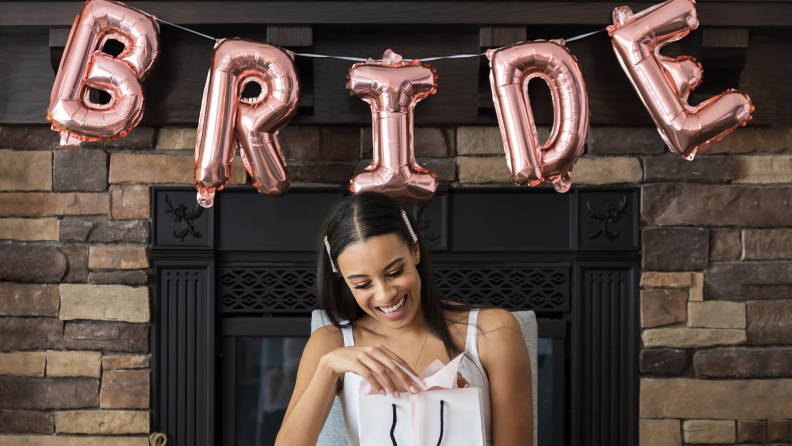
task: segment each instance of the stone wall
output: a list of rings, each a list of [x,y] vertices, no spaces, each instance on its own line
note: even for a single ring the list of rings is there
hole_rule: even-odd
[[[792,444],[792,187],[792,132],[788,129],[741,129],[688,162],[668,152],[654,128],[591,128],[586,152],[572,172],[573,185],[630,185],[642,187],[643,274],[642,279],[641,446],[696,444]],[[57,136],[47,127],[0,126],[0,443],[12,445],[146,445],[149,428],[149,298],[150,184],[191,184],[196,130],[136,128],[126,138],[108,143],[89,143],[76,152],[57,149]],[[511,187],[498,127],[416,128],[415,145],[417,160],[448,184]],[[367,165],[372,154],[371,129],[345,126],[291,126],[283,130],[280,139],[294,184],[337,186]],[[234,161],[232,184],[251,184],[238,157]]]

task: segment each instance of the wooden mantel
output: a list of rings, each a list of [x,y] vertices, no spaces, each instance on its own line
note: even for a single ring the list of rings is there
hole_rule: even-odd
[[[349,1],[264,2],[220,1],[129,1],[128,5],[144,10],[171,22],[184,25],[195,24],[480,24],[499,25],[520,24],[610,25],[613,8],[626,3],[636,12],[652,6],[659,2],[565,1],[480,2],[450,1],[377,2]],[[706,26],[792,26],[792,1],[712,1],[702,0],[696,5]],[[62,2],[7,2],[0,4],[0,26],[71,25],[82,2],[66,1]]]
[[[602,29],[610,23],[613,9],[626,3],[600,0],[494,2],[472,1],[290,1],[168,1],[131,1],[126,3],[167,21],[196,29],[216,38],[239,37],[272,43],[297,52],[378,58],[389,47],[408,58],[481,53],[487,49],[525,40],[566,38]],[[663,49],[666,56],[691,56],[702,62],[706,76],[689,101],[694,104],[734,87],[751,96],[756,108],[750,125],[788,125],[792,118],[792,86],[787,79],[792,67],[792,35],[792,0],[759,1],[699,0],[697,6],[701,26],[687,37]],[[83,2],[69,1],[0,2],[0,124],[44,124],[50,93],[68,32]],[[197,126],[207,66],[214,42],[164,24],[161,28],[161,56],[143,85],[146,95],[146,109],[141,126]],[[625,126],[652,126],[652,121],[616,59],[607,33],[603,32],[566,44],[580,64],[589,94],[592,125]],[[437,94],[422,102],[415,114],[416,126],[497,125],[489,84],[486,57],[431,61],[440,76]],[[370,125],[370,111],[365,103],[350,96],[344,87],[349,61],[297,57],[301,92],[300,108],[291,125]],[[532,106],[537,125],[551,125],[553,116],[548,89],[531,82]],[[626,2],[636,12],[655,6],[656,2]]]

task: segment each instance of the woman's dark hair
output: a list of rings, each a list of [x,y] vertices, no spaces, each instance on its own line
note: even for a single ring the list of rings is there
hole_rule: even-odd
[[[324,224],[319,238],[318,253],[317,287],[319,308],[324,311],[333,325],[340,328],[343,321],[353,322],[365,314],[354,298],[349,288],[339,273],[334,273],[324,240],[325,235],[328,241],[333,262],[337,265],[337,257],[345,248],[354,243],[363,242],[372,237],[389,234],[395,234],[408,246],[412,246],[412,237],[402,216],[400,205],[392,198],[384,194],[375,192],[362,192],[344,199],[332,210]],[[408,216],[412,227],[418,238],[421,262],[416,266],[421,282],[421,307],[428,327],[431,333],[442,341],[449,356],[453,357],[465,350],[454,344],[443,311],[465,312],[481,306],[449,303],[437,285],[425,245],[421,236],[420,227],[412,218]]]

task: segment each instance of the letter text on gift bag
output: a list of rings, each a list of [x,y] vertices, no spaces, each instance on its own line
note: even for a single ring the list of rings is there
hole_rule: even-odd
[[[688,106],[688,94],[702,81],[702,67],[692,57],[684,56],[673,59],[659,54],[663,46],[683,38],[699,24],[694,0],[670,0],[634,15],[627,6],[614,9],[613,18],[614,24],[608,28],[617,57],[655,123],[661,136],[673,152],[692,161],[697,151],[721,139],[736,128],[747,123],[754,108],[749,98],[735,90],[729,90],[694,107]]]
[[[403,398],[398,400],[390,395],[381,395],[366,382],[362,380],[358,402],[358,421],[360,446],[432,446],[447,445],[486,446],[482,393],[480,388],[457,388],[457,369],[464,355],[460,355],[445,366],[437,359],[418,376],[413,375],[397,363],[408,375],[419,392],[413,395],[401,387],[400,381],[392,377],[402,395],[409,395],[409,399]]]
[[[143,113],[143,93],[139,81],[145,77],[158,55],[159,40],[159,26],[153,18],[122,4],[103,0],[90,0],[82,7],[71,29],[51,95],[47,116],[54,131],[61,133],[61,146],[70,147],[78,146],[82,141],[112,140],[124,136],[139,123]],[[88,95],[91,87],[109,92],[111,99],[107,104],[92,103]],[[110,38],[124,44],[124,49],[116,58],[101,51],[105,44]]]
[[[574,164],[583,152],[589,121],[588,97],[584,80],[576,59],[564,45],[564,40],[522,42],[487,52],[491,68],[490,81],[508,166],[512,174],[511,179],[517,185],[536,185],[545,181],[551,181],[558,192],[567,192],[571,186],[570,173]],[[550,138],[540,146],[528,95],[528,82],[535,78],[542,79],[547,83],[552,94],[554,113],[554,123]]]
[[[437,176],[420,166],[415,162],[413,140],[413,109],[418,102],[436,91],[437,77],[434,69],[416,60],[405,61],[397,54],[387,50],[382,61],[369,60],[355,65],[349,70],[347,86],[351,94],[369,103],[372,112],[373,160],[370,166],[350,180],[350,192],[354,194],[365,191],[381,192],[404,202],[424,202],[432,199],[438,184]]]
[[[216,44],[204,93],[195,152],[195,186],[198,191],[197,200],[202,207],[212,207],[215,192],[223,189],[231,177],[231,165],[236,147],[235,141],[239,143],[245,166],[259,192],[274,197],[279,197],[286,193],[291,182],[277,138],[278,131],[287,124],[296,111],[299,101],[299,88],[292,54],[276,46],[240,39],[222,39]],[[246,85],[252,82],[258,83],[262,91],[258,96],[250,99],[241,98]]]

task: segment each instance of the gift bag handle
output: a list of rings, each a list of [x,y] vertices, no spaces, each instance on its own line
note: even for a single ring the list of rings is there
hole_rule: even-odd
[[[440,400],[440,434],[437,446],[440,446],[443,437],[444,423],[444,400]],[[398,446],[394,436],[394,433],[397,421],[396,409],[396,405],[392,403],[393,413],[393,419],[392,426],[390,432],[390,436],[393,446]]]

